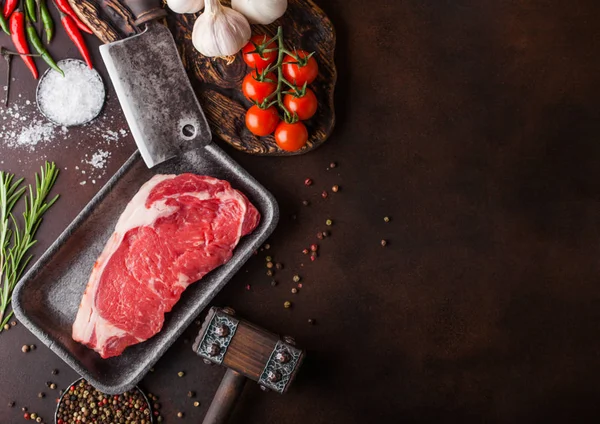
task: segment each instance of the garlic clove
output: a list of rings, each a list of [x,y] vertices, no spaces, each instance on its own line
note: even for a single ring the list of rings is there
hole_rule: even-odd
[[[247,43],[251,35],[251,30],[250,25],[245,17],[240,13],[228,7],[222,6],[218,0],[206,0],[206,7],[204,12],[197,19],[192,32],[192,41],[194,46],[199,52],[208,57],[218,57],[234,55]]]
[[[173,12],[181,14],[190,13],[196,13],[203,9],[205,5],[205,0],[167,0],[167,5]]]
[[[261,24],[265,25],[273,22],[282,16],[286,11],[288,4],[288,0],[232,0],[232,8],[243,14],[251,24]]]

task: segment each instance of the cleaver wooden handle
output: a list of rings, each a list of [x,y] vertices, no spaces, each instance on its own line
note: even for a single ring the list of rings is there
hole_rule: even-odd
[[[130,9],[135,18],[134,24],[138,26],[149,21],[165,17],[168,13],[162,7],[161,0],[124,0],[124,4]]]

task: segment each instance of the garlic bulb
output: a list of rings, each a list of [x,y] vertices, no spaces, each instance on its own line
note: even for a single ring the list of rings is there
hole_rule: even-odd
[[[188,13],[196,13],[203,9],[205,4],[205,0],[167,0],[167,5],[173,12],[181,14]]]
[[[243,14],[251,24],[261,24],[265,25],[273,22],[284,14],[287,8],[288,2],[287,0],[232,0],[232,8]]]
[[[206,0],[206,4],[205,11],[197,19],[192,32],[192,41],[194,46],[199,52],[208,57],[219,57],[233,55],[237,53],[249,40],[251,35],[251,28],[246,18],[240,13],[228,7],[222,6],[219,0]]]

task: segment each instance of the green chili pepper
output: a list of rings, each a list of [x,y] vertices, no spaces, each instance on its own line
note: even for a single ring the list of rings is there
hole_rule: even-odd
[[[10,33],[7,21],[3,14],[1,10],[0,11],[0,26],[1,28],[5,33],[10,35]]]
[[[36,9],[35,4],[35,0],[25,0],[26,12],[28,16],[33,22],[37,22]]]
[[[26,18],[26,31],[29,41],[36,51],[37,51],[50,67],[58,72],[64,77],[64,72],[61,70],[45,48],[43,44],[29,18]]]
[[[39,0],[40,8],[40,16],[44,27],[44,31],[46,34],[47,43],[49,44],[53,38],[54,32],[54,23],[47,6],[46,0]]]

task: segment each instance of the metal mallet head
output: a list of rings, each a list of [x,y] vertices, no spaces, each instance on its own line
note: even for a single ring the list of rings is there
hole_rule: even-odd
[[[246,378],[256,381],[264,391],[270,390],[280,393],[285,393],[291,384],[304,358],[305,352],[295,347],[295,341],[290,337],[286,336],[282,338],[247,321],[235,317],[235,312],[230,308],[211,307],[193,346],[194,351],[208,364],[217,364],[225,366],[227,370],[204,420],[203,424],[218,424],[225,422],[243,388]]]

